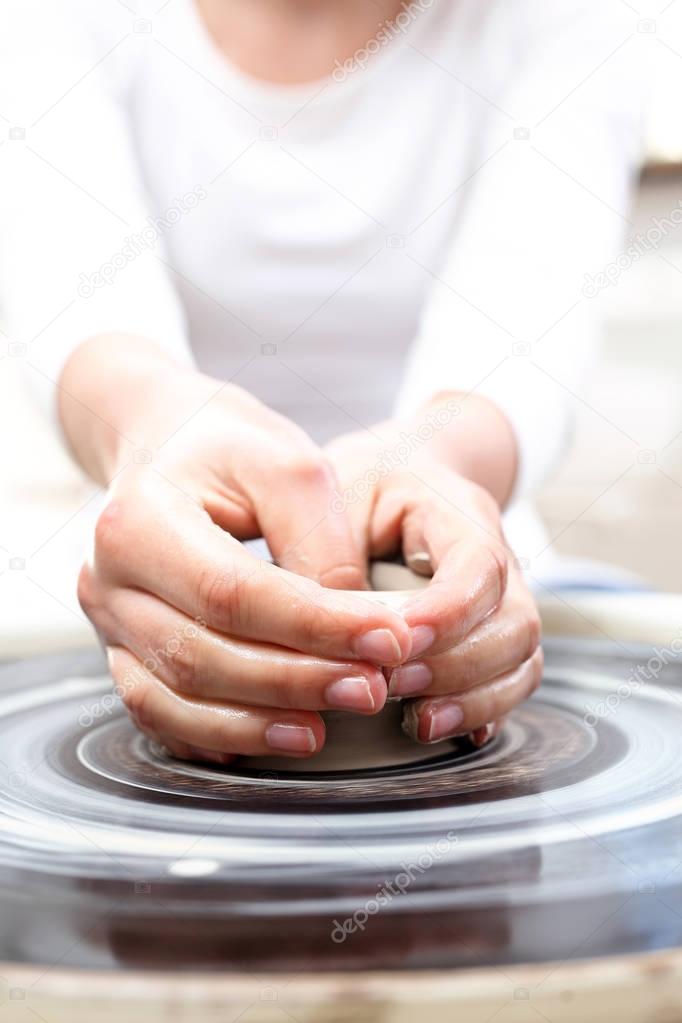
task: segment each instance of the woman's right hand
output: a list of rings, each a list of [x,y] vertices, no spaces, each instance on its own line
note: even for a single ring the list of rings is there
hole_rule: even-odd
[[[105,644],[116,687],[138,727],[179,756],[228,762],[235,754],[308,756],[322,749],[325,728],[318,711],[334,708],[370,715],[382,709],[388,692],[380,666],[397,665],[410,655],[409,629],[399,614],[363,596],[341,591],[366,587],[366,566],[353,541],[345,515],[331,510],[336,476],[320,449],[297,427],[238,388],[176,367],[139,342],[127,353],[97,339],[76,350],[62,375],[60,409],[65,430],[83,464],[98,478],[111,477],[108,502],[97,523],[93,555],[81,572],[78,597]],[[239,541],[263,535],[278,566],[255,559]],[[136,439],[137,457],[121,434]]]

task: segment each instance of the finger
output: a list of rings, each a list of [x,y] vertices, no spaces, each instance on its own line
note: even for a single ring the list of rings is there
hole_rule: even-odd
[[[501,538],[463,514],[447,500],[447,495],[442,499],[421,499],[411,506],[402,521],[402,540],[406,561],[419,561],[426,554],[435,571],[431,582],[407,601],[400,609],[411,630],[412,641],[411,660],[427,652],[437,654],[460,642],[498,606],[506,589],[509,557]]]
[[[122,647],[108,647],[107,652],[110,668],[117,690],[131,714],[143,729],[161,735],[172,736],[174,741],[199,749],[229,754],[255,756],[275,753],[296,758],[311,756],[323,747],[325,735],[324,723],[319,715],[305,711],[289,711],[261,708],[251,708],[238,703],[201,701],[182,696],[170,689],[143,666],[140,661]]]
[[[383,708],[387,695],[386,681],[380,669],[365,662],[327,660],[268,644],[230,638],[197,623],[155,597],[140,591],[116,590],[109,599],[110,633],[126,648],[136,655],[144,667],[178,692],[194,698],[210,700],[228,700],[250,705],[310,710],[340,709],[367,714],[377,713]]]
[[[410,543],[404,553],[404,557],[409,568],[418,575],[430,578],[433,574],[433,567],[430,554],[426,551],[419,548],[419,543]]]
[[[322,453],[311,444],[309,449],[297,453],[280,467],[275,466],[263,489],[256,480],[252,496],[260,527],[276,562],[285,569],[314,580],[323,586],[340,589],[361,590],[367,588],[367,561],[355,541],[345,507],[339,496],[339,488],[334,469]]]
[[[429,585],[407,600],[400,609],[411,631],[411,659],[427,652],[431,655],[439,654],[460,642],[498,606],[503,596],[507,578],[507,560],[502,549],[465,540],[457,542],[442,558],[437,559],[437,569]]]
[[[146,735],[153,742],[176,758],[191,761],[204,761],[222,765],[231,764],[235,759],[235,755],[227,754],[192,746],[177,740],[172,736],[162,734],[142,726],[138,720],[131,714],[133,721],[138,729]]]
[[[240,543],[220,529],[202,511],[167,484],[147,485],[123,500],[113,500],[98,520],[96,536],[96,575],[107,582],[152,591],[168,603],[225,634],[272,643],[317,656],[366,660],[379,665],[396,664],[408,657],[410,649],[409,629],[399,612],[358,595],[331,590],[253,557]]]
[[[345,515],[349,525],[355,546],[363,560],[363,563],[366,567],[366,577],[370,580],[369,584],[371,587],[371,566],[369,562],[369,517],[372,508],[371,501],[358,499],[349,487],[343,494],[349,494],[344,499]]]
[[[470,734],[469,738],[471,742],[475,747],[480,748],[485,745],[489,738],[489,731],[490,727],[488,724],[477,729]]]
[[[460,692],[508,673],[530,658],[539,645],[541,632],[540,621],[536,606],[523,581],[516,573],[512,573],[507,591],[499,609],[475,628],[458,644],[439,655],[423,657],[392,669],[389,676],[389,696],[393,698],[439,695]]]
[[[176,758],[193,762],[207,762],[224,766],[231,764],[236,759],[235,755],[223,753],[198,747],[193,747],[186,744],[176,742],[173,737],[160,735],[157,740],[158,745]]]
[[[499,734],[504,724],[504,718],[494,722],[490,723],[475,730],[470,736],[471,743],[478,748],[482,747],[492,740],[495,736]]]
[[[528,697],[539,685],[542,677],[543,663],[542,649],[538,649],[531,658],[514,671],[492,681],[457,695],[415,700],[406,706],[403,721],[404,730],[415,740],[424,743],[433,743],[452,736],[466,735],[507,714],[520,702]]]

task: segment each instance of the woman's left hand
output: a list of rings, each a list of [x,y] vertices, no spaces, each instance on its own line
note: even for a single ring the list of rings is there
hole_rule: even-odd
[[[412,648],[410,661],[387,671],[390,697],[411,698],[405,709],[404,726],[414,739],[428,744],[451,736],[471,734],[479,745],[491,735],[495,724],[535,690],[541,681],[543,665],[538,610],[503,535],[499,505],[487,490],[464,477],[424,449],[386,472],[386,447],[369,434],[351,434],[334,440],[326,449],[343,487],[334,500],[345,507],[356,541],[368,561],[402,553],[408,565],[423,574],[434,574],[430,582],[407,599],[400,609],[412,632]]]

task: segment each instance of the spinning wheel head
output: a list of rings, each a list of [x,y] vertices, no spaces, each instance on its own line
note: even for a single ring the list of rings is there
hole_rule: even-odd
[[[64,965],[172,966],[190,961],[198,968],[329,969],[461,966],[565,959],[579,946],[582,957],[682,944],[682,897],[674,867],[682,861],[682,705],[677,664],[664,665],[656,682],[622,689],[638,659],[588,644],[549,645],[545,684],[511,716],[502,733],[482,749],[415,747],[421,758],[302,773],[299,761],[274,769],[248,761],[226,768],[175,761],[137,732],[113,699],[100,660],[65,656],[0,669],[0,812],[0,958],[52,963],[68,950]],[[369,923],[336,943],[333,928],[363,913],[388,883],[396,892]]]

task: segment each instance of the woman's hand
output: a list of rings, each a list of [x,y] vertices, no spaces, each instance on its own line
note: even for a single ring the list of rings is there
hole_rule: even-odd
[[[78,597],[107,647],[112,674],[126,706],[140,728],[180,756],[228,761],[235,754],[309,756],[323,747],[325,728],[318,712],[333,707],[370,715],[382,709],[388,692],[380,666],[397,665],[410,654],[409,630],[400,614],[363,597],[328,588],[361,589],[365,584],[365,563],[359,553],[346,514],[331,510],[337,481],[326,457],[298,428],[239,389],[177,368],[137,340],[126,350],[127,341],[102,339],[78,348],[62,375],[61,413],[65,429],[80,460],[97,479],[112,479],[109,501],[97,524],[93,556],[81,573]],[[264,535],[281,568],[254,559],[239,540]],[[139,445],[137,462],[126,436]]]
[[[402,552],[409,566],[433,577],[426,587],[415,592],[400,609],[412,632],[410,660],[388,671],[390,697],[412,698],[406,708],[403,725],[414,738],[425,743],[471,733],[478,743],[484,742],[494,724],[534,691],[541,679],[543,665],[538,610],[503,536],[498,502],[486,488],[460,474],[442,456],[447,450],[449,462],[456,462],[453,446],[460,438],[453,432],[449,442],[443,435],[406,450],[407,439],[419,436],[416,423],[400,428],[397,424],[376,428],[386,439],[385,443],[366,433],[349,435],[333,442],[327,449],[342,485],[335,498],[337,508],[348,512],[357,545],[370,560]],[[481,413],[488,419],[492,410],[485,408]],[[474,415],[469,414],[468,432]]]

